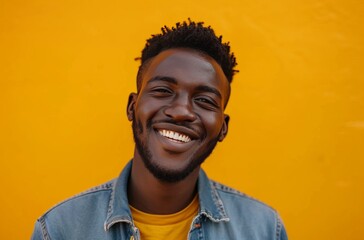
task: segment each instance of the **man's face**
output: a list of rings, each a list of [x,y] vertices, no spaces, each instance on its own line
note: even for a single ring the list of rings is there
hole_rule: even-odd
[[[128,106],[128,118],[133,121],[133,132],[138,154],[134,157],[134,161],[142,160],[150,172],[158,179],[168,182],[175,182],[183,179],[199,167],[204,160],[212,151],[218,141],[222,141],[227,133],[229,117],[224,114],[224,107],[229,97],[229,84],[220,66],[210,57],[189,49],[169,49],[152,58],[143,73],[139,93],[130,95]]]

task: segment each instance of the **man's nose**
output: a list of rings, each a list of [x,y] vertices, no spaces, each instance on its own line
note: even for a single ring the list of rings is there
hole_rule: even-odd
[[[186,96],[180,96],[173,101],[172,104],[165,108],[164,113],[175,121],[178,122],[186,121],[191,122],[195,121],[197,118],[196,114],[193,110],[192,103],[188,97]]]

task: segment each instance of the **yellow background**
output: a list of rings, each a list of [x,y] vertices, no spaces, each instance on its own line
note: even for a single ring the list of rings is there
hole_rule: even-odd
[[[22,1],[2,0],[0,4],[0,173],[1,207],[0,239],[29,239],[36,219],[54,204],[81,191],[115,177],[132,156],[133,142],[129,123],[125,115],[128,93],[135,90],[135,77],[138,64],[134,58],[139,56],[146,39],[153,33],[157,33],[163,24],[171,25],[188,17],[198,21],[203,20],[229,41],[238,59],[240,73],[235,78],[232,85],[233,92],[227,111],[231,116],[230,131],[226,140],[218,146],[213,155],[204,165],[210,177],[239,189],[275,207],[283,217],[290,239],[301,240],[364,239],[364,163],[364,33],[364,2],[359,0],[288,0],[266,1],[262,0],[198,1],[42,1]]]

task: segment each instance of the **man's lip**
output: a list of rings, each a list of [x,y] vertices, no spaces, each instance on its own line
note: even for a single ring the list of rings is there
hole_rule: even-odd
[[[188,136],[191,140],[195,140],[199,138],[199,134],[195,131],[189,128],[183,126],[177,125],[170,123],[155,123],[154,125],[153,123],[153,128],[158,131],[161,130],[167,130],[177,132],[184,135]]]

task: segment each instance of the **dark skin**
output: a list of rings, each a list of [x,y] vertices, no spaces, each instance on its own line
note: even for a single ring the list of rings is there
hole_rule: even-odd
[[[135,148],[131,175],[129,180],[128,193],[129,203],[134,207],[144,212],[155,214],[169,214],[177,212],[185,208],[192,200],[196,193],[196,185],[200,168],[200,164],[204,159],[209,148],[213,148],[215,142],[223,140],[227,134],[229,117],[224,112],[224,107],[228,100],[230,92],[230,86],[221,68],[215,60],[206,55],[190,49],[168,49],[154,57],[144,71],[140,88],[138,94],[130,93],[127,110],[128,120],[137,122],[140,130],[136,136],[148,150],[150,157],[149,162],[163,171],[172,175],[183,173],[190,166],[194,166],[188,175],[177,181],[167,181],[159,178],[145,166],[142,154]]]

